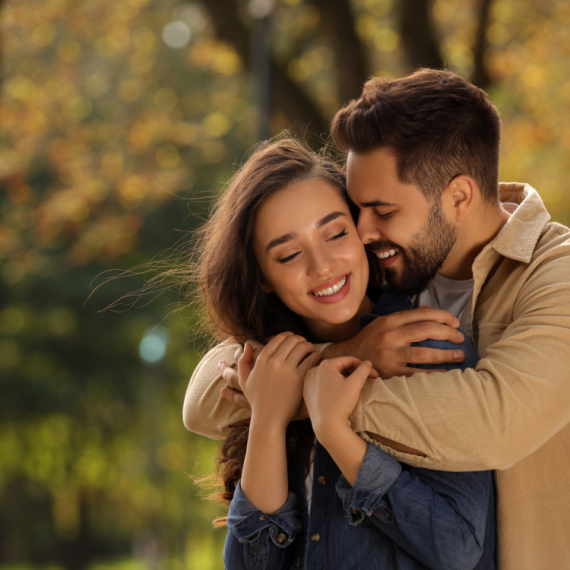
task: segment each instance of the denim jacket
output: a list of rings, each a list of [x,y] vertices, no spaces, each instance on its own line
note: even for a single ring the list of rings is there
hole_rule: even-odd
[[[285,504],[274,514],[261,513],[247,500],[238,483],[228,514],[228,531],[224,552],[226,570],[318,570],[385,570],[395,568],[402,570],[493,570],[495,546],[495,505],[493,475],[490,471],[457,473],[414,468],[399,462],[374,445],[370,444],[354,485],[350,486],[325,449],[317,442],[315,452],[311,509],[309,517],[304,487],[305,470],[303,465],[291,458],[289,466],[289,496]],[[408,308],[409,301],[386,290],[375,307],[372,317]],[[475,366],[476,351],[466,341],[461,348],[467,353],[462,368]],[[435,346],[433,340],[418,343],[423,346]],[[443,343],[442,348],[458,348],[450,343]],[[367,316],[363,316],[363,325],[372,320]]]

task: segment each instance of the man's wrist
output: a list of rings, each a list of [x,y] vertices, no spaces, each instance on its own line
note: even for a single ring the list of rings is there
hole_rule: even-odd
[[[344,341],[336,343],[330,343],[323,348],[321,352],[323,359],[330,359],[343,356],[357,356],[353,353],[352,338]]]

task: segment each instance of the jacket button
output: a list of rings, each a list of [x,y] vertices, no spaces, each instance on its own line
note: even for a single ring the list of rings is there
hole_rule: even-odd
[[[317,533],[312,533],[310,539],[314,542],[318,542],[320,539],[320,535]]]
[[[277,537],[278,542],[280,543],[284,543],[287,539],[287,535],[284,533],[280,533]]]
[[[319,476],[317,480],[318,484],[322,486],[324,486],[326,483],[326,477],[324,476]]]

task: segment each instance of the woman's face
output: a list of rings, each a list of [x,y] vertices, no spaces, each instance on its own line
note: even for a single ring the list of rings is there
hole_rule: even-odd
[[[256,214],[254,229],[254,251],[265,279],[262,286],[266,292],[274,292],[290,310],[301,316],[312,331],[322,331],[322,323],[336,324],[345,323],[357,315],[365,297],[369,273],[368,261],[347,204],[339,192],[331,183],[319,178],[314,178],[297,182],[276,193],[263,203]]]

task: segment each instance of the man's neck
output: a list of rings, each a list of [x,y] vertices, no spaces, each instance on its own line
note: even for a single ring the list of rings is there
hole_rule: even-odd
[[[472,267],[475,260],[484,247],[496,237],[510,217],[510,213],[499,206],[482,208],[480,214],[465,222],[462,226],[456,243],[439,272],[443,276],[450,279],[461,280],[471,279],[473,275]]]

